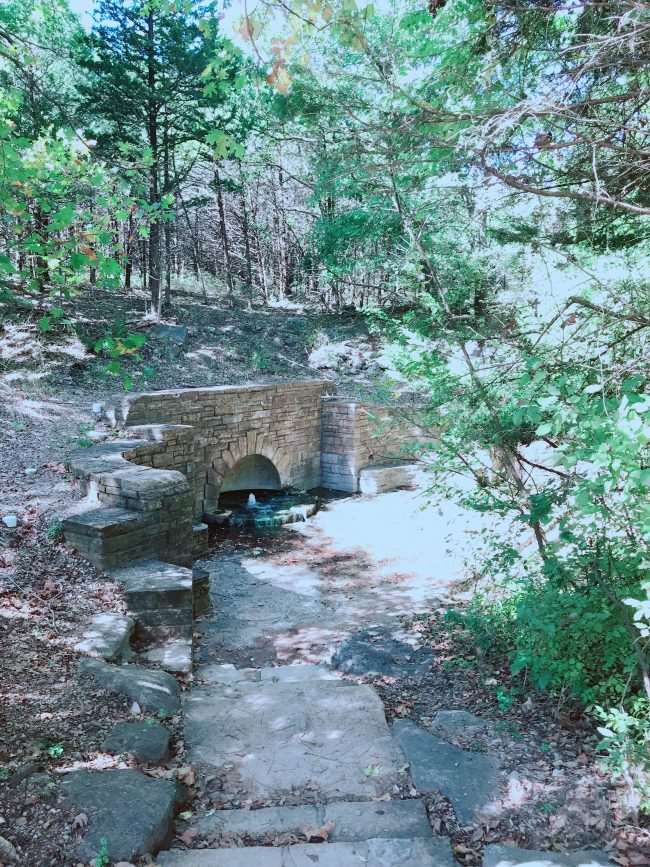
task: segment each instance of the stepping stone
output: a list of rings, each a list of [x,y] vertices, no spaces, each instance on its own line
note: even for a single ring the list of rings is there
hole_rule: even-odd
[[[415,786],[420,793],[438,791],[449,799],[461,824],[468,824],[474,820],[476,811],[498,796],[500,783],[499,763],[494,757],[482,753],[466,751],[432,735],[409,720],[397,720],[393,725],[393,732],[409,763],[411,776]]]
[[[122,722],[115,725],[101,746],[104,751],[115,754],[131,754],[140,761],[150,764],[160,764],[165,761],[169,754],[170,732],[152,719],[139,722]]]
[[[172,636],[192,639],[193,601],[193,583],[192,570],[183,567],[153,559],[137,561],[125,568],[111,571],[111,576],[124,586],[127,608],[136,621],[136,632],[138,636],[147,640],[155,640]]]
[[[357,842],[375,838],[408,839],[421,838],[430,840],[432,834],[424,803],[418,800],[401,801],[340,803],[291,807],[275,807],[252,810],[243,809],[218,811],[199,818],[195,826],[201,836],[211,839],[222,838],[227,846],[229,837],[241,838],[263,844],[279,836],[289,834],[301,839],[327,826],[329,830],[327,837],[328,842]]]
[[[316,682],[241,682],[219,688],[207,687],[193,690],[185,702],[185,742],[189,761],[225,770],[224,794],[257,798],[278,798],[308,789],[310,796],[329,800],[370,799],[393,793],[393,786],[402,780],[403,755],[387,728],[382,704],[375,691],[367,686],[348,685],[322,679]]]
[[[189,673],[192,669],[192,640],[177,639],[168,641],[143,651],[140,655],[145,662],[156,664],[166,671],[173,673]]]
[[[307,844],[282,847],[260,847],[229,849],[195,850],[176,850],[160,853],[157,857],[157,864],[161,867],[358,867],[433,867],[456,867],[448,839],[438,838],[429,840],[379,839],[349,843]]]
[[[151,778],[134,769],[91,771],[82,770],[66,774],[61,784],[66,805],[88,816],[88,824],[76,851],[77,858],[90,863],[102,849],[102,840],[106,840],[107,856],[112,861],[130,861],[135,858],[156,851],[168,841],[172,833],[176,796],[176,784],[171,781]]]
[[[78,667],[79,674],[91,676],[97,685],[112,692],[124,695],[132,701],[137,702],[143,710],[169,717],[177,713],[180,708],[180,692],[178,684],[173,675],[160,671],[156,671],[137,665],[114,665],[93,659],[82,659]]]
[[[431,650],[425,647],[415,648],[408,644],[395,639],[389,630],[364,630],[353,635],[342,644],[332,658],[332,666],[347,674],[360,675],[371,674],[395,677],[413,676],[430,670],[432,662]]]
[[[105,612],[94,616],[85,628],[81,640],[74,645],[74,650],[79,653],[102,658],[108,661],[118,661],[122,659],[128,659],[131,653],[129,644],[134,625],[133,619],[117,614]]]
[[[612,863],[607,853],[600,850],[581,850],[570,852],[540,851],[523,849],[513,846],[497,844],[490,844],[484,848],[484,867],[513,867],[524,864],[542,867],[606,867],[612,867]]]
[[[337,674],[323,666],[309,663],[260,669],[238,669],[230,664],[203,665],[197,673],[198,677],[210,684],[230,684],[244,681],[253,682],[311,682],[315,680],[329,680],[344,683]]]

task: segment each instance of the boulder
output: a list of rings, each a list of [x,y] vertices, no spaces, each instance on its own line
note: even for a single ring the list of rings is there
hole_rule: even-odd
[[[125,696],[133,702],[137,702],[143,710],[160,715],[163,718],[172,716],[177,713],[180,707],[180,691],[176,679],[171,675],[162,671],[154,671],[138,665],[115,665],[95,659],[82,659],[78,669],[80,674],[90,676],[99,687]]]
[[[90,862],[103,850],[111,861],[129,860],[158,851],[171,837],[177,795],[175,782],[148,777],[133,768],[104,771],[75,771],[66,775],[61,785],[66,806],[86,815],[89,819],[84,834],[76,849],[76,856],[86,862]]]
[[[121,722],[116,724],[102,745],[102,749],[109,753],[120,754],[131,754],[140,761],[150,764],[159,764],[165,761],[169,753],[170,733],[166,728],[152,720],[146,720],[139,722]]]

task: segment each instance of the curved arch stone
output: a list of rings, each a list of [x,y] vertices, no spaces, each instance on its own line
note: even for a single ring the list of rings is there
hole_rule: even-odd
[[[282,486],[281,477],[274,463],[268,458],[259,454],[251,454],[243,457],[228,469],[222,480],[220,493],[244,490],[279,490]]]

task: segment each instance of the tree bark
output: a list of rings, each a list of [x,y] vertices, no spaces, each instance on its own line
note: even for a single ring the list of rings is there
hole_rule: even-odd
[[[219,217],[221,239],[224,257],[225,272],[226,282],[228,289],[230,304],[233,305],[233,286],[231,260],[230,253],[223,198],[221,180],[217,166],[215,164],[215,184],[217,196],[217,202]]]
[[[252,268],[247,209],[246,198],[246,190],[244,182],[243,174],[240,163],[240,173],[242,216],[242,226],[245,251],[246,272],[250,303],[252,304],[253,300],[253,291]]]
[[[158,149],[158,109],[156,97],[155,19],[153,6],[150,4],[147,15],[147,45],[148,103],[147,107],[148,137],[151,154],[149,204],[154,207],[159,204],[158,163],[159,158]],[[160,229],[159,214],[155,211],[150,228],[149,243],[149,286],[152,303],[152,309],[159,314],[161,304],[160,281]]]
[[[171,223],[166,219],[164,226],[165,266],[165,294],[164,305],[168,310],[171,306]],[[169,141],[168,126],[165,122],[164,135],[164,153],[163,176],[163,193],[170,193],[169,152]]]

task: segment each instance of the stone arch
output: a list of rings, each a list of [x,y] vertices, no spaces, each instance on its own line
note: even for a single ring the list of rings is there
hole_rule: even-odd
[[[245,459],[252,458],[263,459],[270,463],[277,474],[280,488],[290,485],[290,473],[291,461],[286,454],[264,435],[249,433],[229,443],[227,447],[219,451],[208,464],[204,493],[203,508],[204,513],[216,510],[224,479],[234,472],[237,465]],[[262,466],[258,463],[257,470]]]
[[[271,460],[259,454],[251,454],[237,461],[234,466],[227,471],[222,480],[220,493],[248,490],[279,490],[282,486],[279,473]]]

